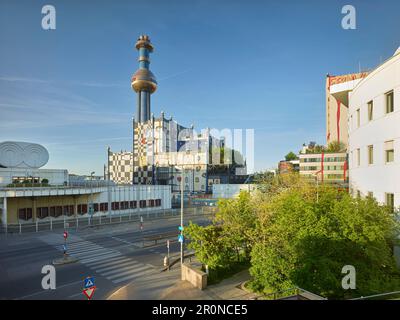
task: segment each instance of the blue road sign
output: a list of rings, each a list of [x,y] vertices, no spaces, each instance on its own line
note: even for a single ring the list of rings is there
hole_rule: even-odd
[[[85,277],[84,284],[84,288],[89,288],[94,286],[94,277],[87,277],[86,279]]]
[[[67,250],[67,246],[65,245],[63,245],[63,251],[66,252]]]
[[[182,231],[184,229],[182,228],[184,227],[180,226],[179,225],[178,230]]]
[[[183,235],[179,235],[178,238],[178,239],[179,242],[183,242],[184,240],[184,239]]]

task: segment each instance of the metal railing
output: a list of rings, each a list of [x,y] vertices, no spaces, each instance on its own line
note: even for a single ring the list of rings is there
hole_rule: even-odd
[[[396,296],[399,300],[400,298],[400,291],[393,291],[395,292],[391,292],[385,293],[372,295],[363,297],[363,296],[357,298],[347,299],[350,300],[364,300],[380,298],[385,298],[385,300],[386,300],[388,296]]]
[[[140,221],[141,217],[146,220],[151,220],[175,217],[176,216],[180,216],[180,209],[166,209],[147,211],[140,211],[133,209],[131,212],[118,214],[109,214],[79,217],[79,216],[48,219],[44,221],[37,220],[36,222],[30,222],[4,225],[0,227],[0,234],[20,234],[32,232],[51,231],[55,229],[69,229],[74,228],[77,230],[92,227],[99,227],[99,226]],[[192,207],[185,209],[185,217],[188,218],[194,216],[204,215],[205,216],[210,215],[216,212],[216,207]]]
[[[269,294],[262,295],[257,299],[262,300],[280,300],[291,299],[295,300],[296,299],[317,300],[327,300],[327,298],[323,297],[320,296],[299,287],[295,287],[284,290],[277,291]]]

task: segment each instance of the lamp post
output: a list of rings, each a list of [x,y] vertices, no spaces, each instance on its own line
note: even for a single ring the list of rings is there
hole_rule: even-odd
[[[315,173],[316,178],[317,192],[317,204],[319,200],[319,184],[318,175],[319,173],[323,174],[322,170],[320,170]]]
[[[181,235],[181,267],[183,264],[184,260],[183,241],[183,214],[184,200],[183,198],[184,194],[183,190],[184,186],[183,179],[184,170],[182,165],[181,185],[181,223],[180,227]]]
[[[89,209],[90,225],[92,224],[92,217],[94,212],[93,203],[93,176],[95,173],[96,172],[91,172],[90,175],[90,186],[91,190],[90,197]]]

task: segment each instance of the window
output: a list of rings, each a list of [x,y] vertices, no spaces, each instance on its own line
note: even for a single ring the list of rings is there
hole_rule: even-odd
[[[392,210],[390,211],[394,211],[394,194],[392,193],[386,193],[386,205]]]
[[[64,206],[63,209],[63,214],[67,216],[71,216],[74,215],[74,206],[72,205],[68,205],[70,206]]]
[[[394,144],[393,140],[391,141],[389,141],[385,142],[385,162],[388,163],[393,162],[394,160]]]
[[[373,164],[373,145],[369,145],[368,148],[368,164],[371,164],[369,165]]]
[[[53,206],[49,208],[49,215],[52,217],[56,217],[54,218],[61,216],[63,213],[63,207],[61,206]]]
[[[360,109],[357,109],[356,113],[357,119],[357,128],[361,127],[360,126]]]
[[[367,105],[368,105],[368,121],[372,121],[373,119],[373,101],[371,101],[373,100],[369,101]]]
[[[63,206],[63,215],[68,216],[69,214],[69,206]]]
[[[108,203],[100,203],[100,211],[104,212],[108,211]]]
[[[129,205],[130,207],[130,209],[135,209],[137,206],[137,202],[135,201],[130,201]]]
[[[18,210],[18,216],[20,220],[28,220],[32,219],[32,208],[23,208]]]
[[[77,213],[81,215],[85,214],[86,212],[87,214],[87,205],[85,204],[79,204],[77,207]]]
[[[368,193],[368,197],[373,198],[374,196],[373,197],[373,192],[369,191]]]
[[[140,208],[145,208],[146,206],[146,200],[140,200],[139,204],[140,206]]]
[[[61,206],[56,206],[55,209],[55,217],[58,217],[62,215],[63,213],[63,207]]]
[[[49,208],[47,207],[40,207],[36,209],[37,211],[37,216],[40,220],[41,219],[48,217],[49,213]]]
[[[394,95],[393,91],[391,91],[385,94],[386,102],[386,113],[390,113],[394,111]]]
[[[356,152],[357,162],[357,166],[360,166],[360,149],[357,149]]]

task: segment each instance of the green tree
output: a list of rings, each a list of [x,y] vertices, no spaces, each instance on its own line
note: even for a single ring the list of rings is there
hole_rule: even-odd
[[[285,160],[288,161],[297,160],[298,158],[296,154],[291,151],[285,156]]]
[[[327,186],[319,187],[319,199],[317,203],[315,186],[306,183],[296,176],[282,181],[276,181],[268,194],[258,193],[258,217],[256,231],[258,241],[254,243],[251,255],[251,266],[250,271],[253,278],[253,288],[266,292],[286,289],[297,286],[330,298],[344,298],[385,292],[400,288],[400,276],[395,264],[392,249],[398,226],[389,211],[371,198],[359,199],[352,198],[349,194]],[[356,268],[357,276],[356,290],[345,291],[341,286],[342,277],[341,270],[344,265],[352,265]]]
[[[329,152],[344,152],[346,151],[346,147],[344,143],[335,140],[335,141],[330,142],[328,146],[326,151]]]
[[[214,222],[222,227],[221,237],[222,236],[229,240],[230,247],[236,252],[237,260],[239,262],[243,256],[244,259],[249,259],[252,245],[254,238],[255,223],[256,219],[254,207],[251,202],[251,197],[249,192],[241,191],[237,199],[221,199],[218,203],[218,209]]]
[[[210,269],[226,268],[235,258],[235,254],[229,245],[228,239],[222,236],[222,226],[212,225],[203,227],[190,222],[189,226],[184,229],[189,242],[188,248],[194,250],[199,261],[204,264],[209,266]]]

